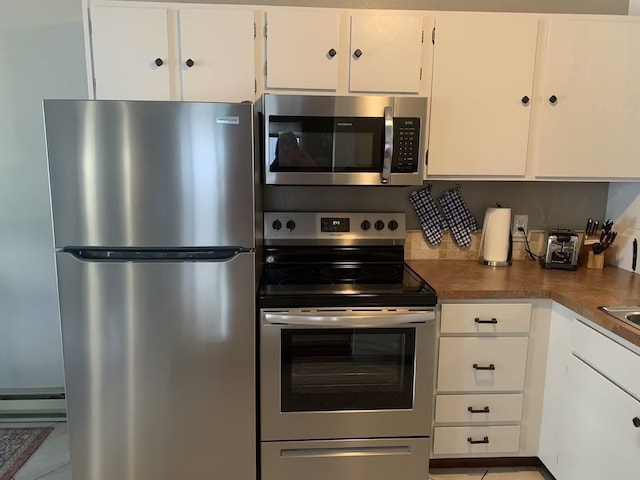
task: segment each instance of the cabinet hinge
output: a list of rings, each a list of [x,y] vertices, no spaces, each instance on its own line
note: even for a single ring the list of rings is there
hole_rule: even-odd
[[[257,94],[257,79],[254,79],[254,93]]]
[[[266,39],[267,35],[267,25],[265,22],[264,31],[264,36]]]
[[[432,31],[432,44],[435,44],[436,28],[434,27]]]
[[[421,44],[422,43],[424,43],[424,30],[422,30]]]
[[[92,35],[92,22],[89,18],[88,25],[89,34]]]
[[[420,80],[422,80],[423,70],[422,66],[420,69]]]
[[[425,155],[425,166],[428,166],[429,152],[429,151],[427,148]]]
[[[267,75],[267,62],[265,62],[264,67],[264,74],[266,78]]]
[[[257,36],[257,27],[255,21],[254,24],[254,40]]]

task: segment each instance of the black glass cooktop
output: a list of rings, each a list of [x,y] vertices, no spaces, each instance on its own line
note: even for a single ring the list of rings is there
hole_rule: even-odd
[[[259,297],[260,306],[266,308],[371,306],[434,306],[437,302],[436,292],[427,282],[403,262],[403,247],[338,247],[270,248],[265,249],[265,261]]]

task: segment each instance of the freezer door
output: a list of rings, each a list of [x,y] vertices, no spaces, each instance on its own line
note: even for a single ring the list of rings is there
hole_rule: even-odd
[[[255,480],[256,470],[254,295],[253,289],[254,253],[242,253],[229,260],[216,262],[88,262],[58,251],[57,260],[73,478],[85,480],[160,480],[232,478],[238,480]]]
[[[131,247],[254,246],[254,186],[252,104],[118,101],[44,100],[44,110],[55,241],[55,246]]]

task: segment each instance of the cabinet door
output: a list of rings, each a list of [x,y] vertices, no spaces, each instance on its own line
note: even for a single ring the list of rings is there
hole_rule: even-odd
[[[428,175],[469,175],[520,176],[525,174],[538,23],[536,18],[524,16],[474,14],[437,17],[436,24],[431,110]]]
[[[567,441],[564,445],[564,451],[560,452],[559,462],[565,465],[563,480],[585,480],[609,478],[614,479],[640,479],[640,429],[633,424],[634,417],[640,423],[640,402],[615,385],[576,357],[572,356],[569,364],[568,377],[568,389],[571,393],[572,404],[569,410],[566,428]]]
[[[416,16],[378,15],[355,15],[351,17],[350,61],[350,92],[382,92],[419,93],[420,84],[423,32],[423,18]]]
[[[577,322],[575,313],[554,302],[551,317],[546,370],[538,456],[554,476],[559,479],[564,479],[564,472],[558,462],[559,454],[565,443],[569,441],[564,428],[566,416],[572,407],[571,394],[567,386],[567,371],[569,362],[571,358],[571,345],[572,325]]]
[[[151,8],[106,7],[90,7],[93,71],[95,82],[95,96],[99,99],[170,100],[170,62],[168,51],[167,13],[165,9]]]
[[[537,140],[537,176],[601,178],[640,178],[640,134],[640,97],[637,92],[640,79],[640,56],[637,49],[640,44],[640,23],[636,21],[558,19],[549,21],[548,46],[542,74],[540,115],[536,118]]]
[[[336,90],[338,82],[338,63],[341,56],[348,55],[348,51],[342,51],[339,45],[339,35],[340,13],[332,11],[325,12],[315,10],[310,12],[290,11],[268,11],[267,18],[266,57],[267,65],[266,88]]]
[[[236,102],[255,99],[254,80],[254,15],[252,11],[193,9],[180,9],[179,14],[180,42],[180,61],[179,66],[182,85],[182,101],[203,101]]]

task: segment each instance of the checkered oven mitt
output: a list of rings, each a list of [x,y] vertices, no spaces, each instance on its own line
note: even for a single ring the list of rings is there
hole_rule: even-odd
[[[425,188],[411,193],[409,199],[417,215],[425,237],[431,245],[439,245],[442,240],[442,230],[446,228],[446,223],[443,217],[439,211],[431,195],[431,184]]]
[[[458,188],[454,188],[443,193],[438,199],[451,234],[459,247],[466,248],[471,245],[471,237],[470,233],[478,230],[476,220],[468,209],[462,198]]]

